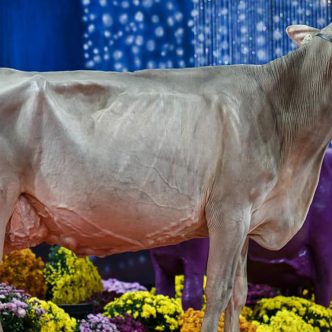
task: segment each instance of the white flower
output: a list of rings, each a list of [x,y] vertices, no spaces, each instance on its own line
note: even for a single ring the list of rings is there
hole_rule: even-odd
[[[21,318],[25,317],[26,313],[26,310],[22,308],[19,308],[17,311],[17,316]]]

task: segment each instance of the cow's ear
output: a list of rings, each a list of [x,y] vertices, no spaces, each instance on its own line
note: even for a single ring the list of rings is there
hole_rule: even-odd
[[[305,25],[291,25],[286,28],[286,31],[289,37],[299,46],[300,46],[307,41],[311,39],[313,35],[314,35],[321,30]]]

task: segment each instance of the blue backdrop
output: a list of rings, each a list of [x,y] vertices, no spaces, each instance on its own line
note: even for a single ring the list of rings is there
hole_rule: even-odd
[[[51,70],[72,70],[84,67],[82,48],[83,31],[84,27],[82,20],[82,7],[80,1],[72,0],[0,0],[0,67],[10,67],[23,70],[48,71]]]
[[[287,25],[296,23],[322,27],[332,21],[332,0],[164,0],[0,0],[0,66],[29,70],[50,70],[97,69],[122,71],[146,68],[181,67],[204,65],[244,63],[264,63],[290,51],[292,46],[284,32]]]

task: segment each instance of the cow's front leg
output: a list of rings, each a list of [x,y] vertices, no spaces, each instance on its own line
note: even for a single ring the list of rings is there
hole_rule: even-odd
[[[242,249],[240,259],[238,263],[235,279],[232,297],[227,306],[225,313],[225,320],[224,331],[237,331],[240,329],[239,324],[239,316],[243,307],[244,307],[246,301],[248,289],[247,278],[247,263],[248,243],[248,239],[247,239]]]
[[[212,205],[206,212],[206,216],[209,233],[210,243],[207,272],[207,284],[206,288],[207,304],[201,332],[216,332],[221,312],[225,310],[231,298],[234,284],[237,267],[240,261],[241,251],[245,244],[248,231],[250,218],[248,212],[234,208],[228,207],[229,210],[223,212],[221,208]],[[233,323],[234,317],[228,310],[225,319],[228,325],[224,332],[239,332],[238,323]]]

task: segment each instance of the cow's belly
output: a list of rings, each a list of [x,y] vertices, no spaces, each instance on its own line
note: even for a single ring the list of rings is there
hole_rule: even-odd
[[[91,200],[82,205],[77,201],[74,206],[49,205],[48,211],[51,217],[48,222],[50,233],[49,242],[63,244],[79,253],[101,255],[119,252],[139,250],[169,244],[177,243],[192,237],[201,235],[205,228],[204,210],[202,202],[198,200],[185,200],[182,195],[174,195],[174,201],[140,197],[140,193],[130,195],[117,193],[120,196],[106,195],[96,200]],[[105,201],[108,196],[109,202]],[[178,202],[175,201],[178,197]]]
[[[123,196],[123,202],[117,197],[109,196],[110,204],[105,204],[101,201],[94,200],[86,201],[74,201],[58,204],[55,200],[51,203],[47,199],[39,200],[31,196],[25,195],[20,197],[16,205],[14,213],[7,228],[6,245],[6,252],[13,250],[33,246],[43,241],[52,244],[57,244],[65,246],[79,254],[100,256],[127,251],[134,251],[169,244],[174,244],[195,237],[207,235],[203,207],[194,204],[182,206],[179,204],[175,207],[157,205],[147,200],[136,201]]]

